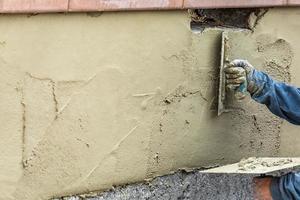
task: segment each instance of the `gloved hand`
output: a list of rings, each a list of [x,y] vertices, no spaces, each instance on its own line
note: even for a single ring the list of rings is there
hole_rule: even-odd
[[[236,59],[227,65],[227,66],[224,70],[226,78],[226,84],[228,89],[235,91],[235,97],[240,100],[246,97],[246,91],[248,91],[252,95],[255,91],[255,85],[253,79],[252,81],[252,76],[254,69],[254,68],[248,61],[239,59]]]

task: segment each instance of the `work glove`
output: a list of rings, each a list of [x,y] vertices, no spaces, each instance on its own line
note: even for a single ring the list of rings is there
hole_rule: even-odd
[[[224,70],[226,79],[226,85],[227,89],[234,91],[235,95],[235,97],[239,100],[241,100],[245,98],[247,94],[247,90],[251,95],[255,92],[255,81],[254,83],[252,76],[253,78],[254,67],[246,60],[236,59],[228,64],[225,68]]]

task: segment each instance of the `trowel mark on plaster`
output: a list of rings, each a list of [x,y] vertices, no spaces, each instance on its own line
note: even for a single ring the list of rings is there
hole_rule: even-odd
[[[210,106],[214,100],[214,97],[210,100],[208,97],[207,93],[210,87],[208,87],[209,84],[206,85],[204,89],[200,88],[195,89],[191,89],[187,88],[186,83],[182,83],[184,84],[180,84],[167,94],[163,101],[166,105],[174,103],[180,103],[182,99],[190,97],[196,96],[196,95],[200,97],[203,103],[201,104],[210,105],[208,106],[210,109]],[[206,109],[202,109],[200,116],[200,120],[201,119],[205,110]],[[213,80],[208,80],[207,83],[212,81]],[[204,90],[204,92],[201,91]]]
[[[136,97],[143,97],[152,96],[156,94],[155,92],[149,92],[151,93],[146,93],[134,94],[131,96]]]
[[[207,53],[202,40],[191,35],[190,39],[190,43],[188,47],[181,50],[176,53],[162,56],[165,61],[168,62],[180,63],[182,76],[183,80],[167,93],[161,100],[160,107],[155,122],[152,122],[149,144],[149,154],[147,162],[147,169],[146,174],[147,178],[151,178],[162,173],[167,169],[172,170],[177,167],[182,166],[171,159],[166,160],[166,151],[165,146],[180,146],[179,141],[169,140],[169,137],[174,138],[178,137],[182,140],[188,140],[188,135],[190,132],[195,130],[196,122],[199,125],[206,113],[210,113],[211,108],[215,101],[212,87],[216,87],[216,69],[210,67],[213,66],[217,66],[218,63],[213,61],[203,65],[203,62],[199,59],[200,55]],[[168,152],[169,156],[180,156],[187,157],[176,149],[171,148],[173,152]],[[218,35],[210,34],[206,37],[218,37]],[[199,46],[203,46],[201,50],[199,50]],[[181,134],[176,136],[173,135],[179,133]],[[185,122],[188,121],[189,125]]]
[[[146,178],[150,179],[161,174],[157,174],[167,169],[172,170],[180,166],[172,159],[166,160],[164,146],[180,146],[178,141],[188,140],[190,132],[195,128],[195,125],[200,123],[202,114],[207,111],[206,106],[208,104],[212,101],[211,96],[207,94],[210,84],[204,85],[200,88],[191,88],[190,83],[187,81],[179,84],[162,98],[160,105],[160,114],[156,117],[157,119],[152,125],[149,143],[149,154],[147,162]],[[177,149],[173,149],[170,153],[171,157],[175,156],[179,156],[182,154]],[[169,140],[169,137],[180,138],[179,140]],[[206,83],[210,82],[209,78]],[[203,78],[198,77],[203,81]],[[195,106],[195,102],[197,102]]]
[[[64,189],[75,187],[73,186],[77,186],[81,184],[85,181],[90,177],[92,176],[94,172],[102,166],[106,161],[112,157],[115,157],[117,153],[117,151],[125,140],[131,135],[133,134],[138,127],[138,125],[136,125],[118,141],[108,153],[104,155],[104,156],[89,172],[82,178],[76,181],[72,184],[70,185],[66,188]]]
[[[52,86],[52,90],[51,93],[52,91],[53,100],[55,107],[54,107],[56,115],[55,118],[57,117],[58,109],[58,103],[56,95],[56,85],[55,81],[51,80],[53,79],[47,78],[42,78],[34,76],[31,73],[27,72],[26,71],[26,75],[33,79],[39,80],[42,81],[48,81],[50,82]]]
[[[206,96],[205,96],[201,90],[202,89],[195,89],[191,90],[187,89],[184,85],[181,84],[176,87],[175,87],[173,91],[169,92],[166,96],[163,101],[166,104],[170,104],[176,102],[180,102],[182,98],[184,98],[188,97],[192,95],[199,94],[200,97],[206,102],[208,102],[208,100]]]
[[[92,76],[82,84],[82,87],[76,91],[76,94],[72,100],[57,119],[53,120],[47,129],[45,135],[34,150],[34,158],[29,163],[28,167],[24,170],[24,174],[19,182],[16,194],[21,200],[24,194],[30,194],[31,199],[42,193],[35,190],[38,186],[44,195],[46,190],[47,192],[52,191],[52,194],[65,191],[64,187],[73,183],[79,178],[85,175],[89,170],[86,165],[82,167],[80,160],[83,161],[81,155],[93,152],[93,159],[91,156],[87,156],[86,160],[92,159],[92,167],[106,154],[106,150],[101,153],[101,158],[95,160],[99,152],[95,152],[94,150],[102,147],[97,147],[87,148],[77,142],[76,137],[81,137],[85,132],[88,137],[84,138],[86,142],[90,142],[91,131],[82,132],[82,131],[78,124],[78,117],[77,113],[85,117],[89,117],[88,112],[95,110],[89,106],[83,106],[79,108],[77,103],[85,104],[87,99],[85,95],[94,94],[95,89],[99,87],[98,81],[103,81],[103,77],[107,80],[111,81],[111,77],[106,74],[99,74],[99,77],[95,78],[97,74]],[[120,150],[103,164],[105,169],[107,166],[113,172],[117,162],[122,159]],[[120,96],[111,91],[117,91],[120,87],[119,83],[100,86],[104,93],[113,97]],[[93,178],[105,174],[101,169],[97,170],[96,174],[88,180],[87,185],[98,183]],[[96,98],[91,102],[98,106],[100,101]],[[113,75],[117,74],[115,70],[111,71],[109,68],[108,74]],[[133,138],[124,140],[126,144],[131,142]],[[125,146],[122,141],[119,145],[124,150]],[[90,122],[87,118],[82,120],[88,123]],[[117,80],[121,80],[120,77],[113,77]],[[83,188],[82,184],[75,187]],[[116,105],[113,103],[109,103],[109,105]],[[50,181],[45,182],[46,178]],[[110,137],[109,141],[113,142]],[[60,95],[56,96],[60,99]],[[98,131],[96,128],[94,133]],[[61,134],[57,135],[57,133],[65,133]],[[118,136],[122,137],[123,134]],[[137,142],[140,143],[141,139]],[[105,140],[103,144],[106,144]],[[75,188],[70,188],[71,190]]]
[[[23,165],[25,168],[28,164],[28,161],[31,157],[34,149],[36,145],[43,136],[47,127],[50,122],[56,118],[57,112],[57,102],[55,94],[55,88],[54,82],[50,79],[40,79],[33,76],[29,73],[26,73],[24,79],[24,83],[22,91],[23,99],[22,98],[24,126],[23,131],[24,131],[23,135],[23,148]],[[39,104],[41,103],[46,105],[40,106]]]
[[[90,83],[91,83],[92,79],[93,81],[97,75],[97,73],[95,73],[95,74],[91,76],[86,80],[79,80],[61,81],[57,81],[57,85],[61,85],[59,84],[65,85],[72,84],[74,85],[73,88],[74,91],[70,92],[70,93],[67,98],[68,99],[58,101],[59,103],[58,111],[57,115],[59,116],[69,104],[71,101],[73,97],[73,96]],[[60,93],[59,89],[57,92],[58,93]],[[62,94],[59,95],[60,99]],[[68,89],[70,89],[69,87]]]
[[[126,134],[115,144],[110,152],[105,157],[113,156],[116,152],[122,143],[137,129],[138,125],[137,125],[134,127]],[[87,178],[96,170],[100,167],[104,159],[98,162],[100,163],[96,165],[90,172],[86,177]]]
[[[48,129],[59,116],[63,111],[69,104],[71,100],[73,95],[77,91],[72,91],[69,95],[67,99],[62,99],[56,94],[61,92],[58,86],[72,84],[77,83],[75,90],[77,90],[86,85],[95,78],[96,74],[92,76],[87,80],[71,81],[55,81],[50,78],[43,78],[35,76],[27,72],[25,75],[24,84],[22,91],[22,101],[21,103],[23,107],[23,166],[26,167],[28,166],[28,162],[34,157],[34,150],[36,146],[40,143],[46,133]],[[40,104],[38,103],[45,101],[45,98],[42,98],[48,93],[47,103],[42,104],[39,109],[31,110],[28,107],[34,108]],[[40,116],[33,121],[29,122],[28,119],[32,119],[32,118],[42,112],[43,112]],[[28,94],[34,90],[33,88],[38,88],[38,92],[28,96]],[[44,108],[53,104],[53,110],[48,110]],[[34,103],[35,99],[40,101]],[[51,85],[50,88],[46,85]],[[34,81],[40,81],[35,83]],[[25,91],[27,87],[27,93]],[[43,82],[45,86],[43,86]],[[36,141],[32,142],[29,141]]]
[[[31,74],[27,72],[26,74],[32,78],[35,79],[42,81],[50,81],[52,85],[52,88],[53,100],[55,104],[56,117],[56,119],[66,107],[69,103],[72,98],[72,97],[76,91],[90,83],[95,77],[96,77],[97,73],[93,75],[86,80],[74,80],[58,81],[54,81],[53,79],[46,77],[38,77]],[[57,87],[60,85],[70,85],[68,84],[73,84],[76,86],[75,91],[70,94],[68,99],[64,102],[58,99],[56,92],[57,93],[59,92]]]
[[[24,169],[26,166],[25,162],[26,164],[25,157],[26,159],[25,152],[25,141],[26,143],[25,139],[26,125],[26,105],[24,101],[24,91],[22,90],[24,90],[22,87],[21,92],[21,97],[22,113],[22,165]]]
[[[182,71],[185,77],[186,81],[182,85],[199,85],[199,88],[188,89],[184,92],[181,92],[182,97],[199,94],[202,100],[206,101],[206,102],[210,101],[210,104],[214,103],[208,98],[208,92],[211,87],[215,87],[216,77],[218,77],[217,72],[216,74],[216,69],[210,67],[215,66],[219,64],[216,62],[212,62],[208,65],[204,65],[199,59],[199,54],[203,53],[198,51],[197,47],[202,45],[202,41],[195,37],[191,37],[191,45],[186,49],[184,49],[175,54],[173,54],[167,57],[163,57],[166,61],[180,62],[182,66]],[[169,94],[176,92],[175,90],[181,89],[179,84]],[[170,103],[167,96],[165,103]],[[175,94],[175,96],[179,96]],[[219,59],[214,59],[217,60]]]
[[[57,118],[58,114],[58,110],[59,112],[58,107],[58,102],[56,94],[56,83],[54,82],[52,82],[52,94],[55,107],[55,118]]]
[[[148,104],[148,102],[154,98],[162,93],[162,91],[160,87],[157,87],[155,92],[142,93],[136,94],[131,95],[134,97],[148,97],[142,101],[141,104],[141,109],[144,110],[147,108]]]

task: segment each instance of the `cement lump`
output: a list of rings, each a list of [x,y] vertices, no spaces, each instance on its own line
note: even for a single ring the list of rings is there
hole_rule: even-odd
[[[285,158],[275,161],[266,161],[259,158],[251,157],[250,158],[244,159],[241,160],[238,164],[238,170],[245,171],[250,171],[260,167],[267,167],[282,166],[286,164],[292,163],[293,161],[293,160],[289,158]]]

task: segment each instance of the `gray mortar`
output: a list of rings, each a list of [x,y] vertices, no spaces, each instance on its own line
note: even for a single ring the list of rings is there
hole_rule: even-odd
[[[90,200],[176,200],[174,199],[183,200],[222,200],[226,199],[235,200],[250,200],[254,199],[252,189],[252,175],[244,175],[234,174],[230,175],[226,174],[205,174],[201,173],[197,170],[191,172],[180,171],[173,174],[155,178],[150,183],[140,183],[117,187],[111,190],[91,196],[87,195],[80,195],[76,196],[59,198],[53,200],[83,200],[81,199]]]

